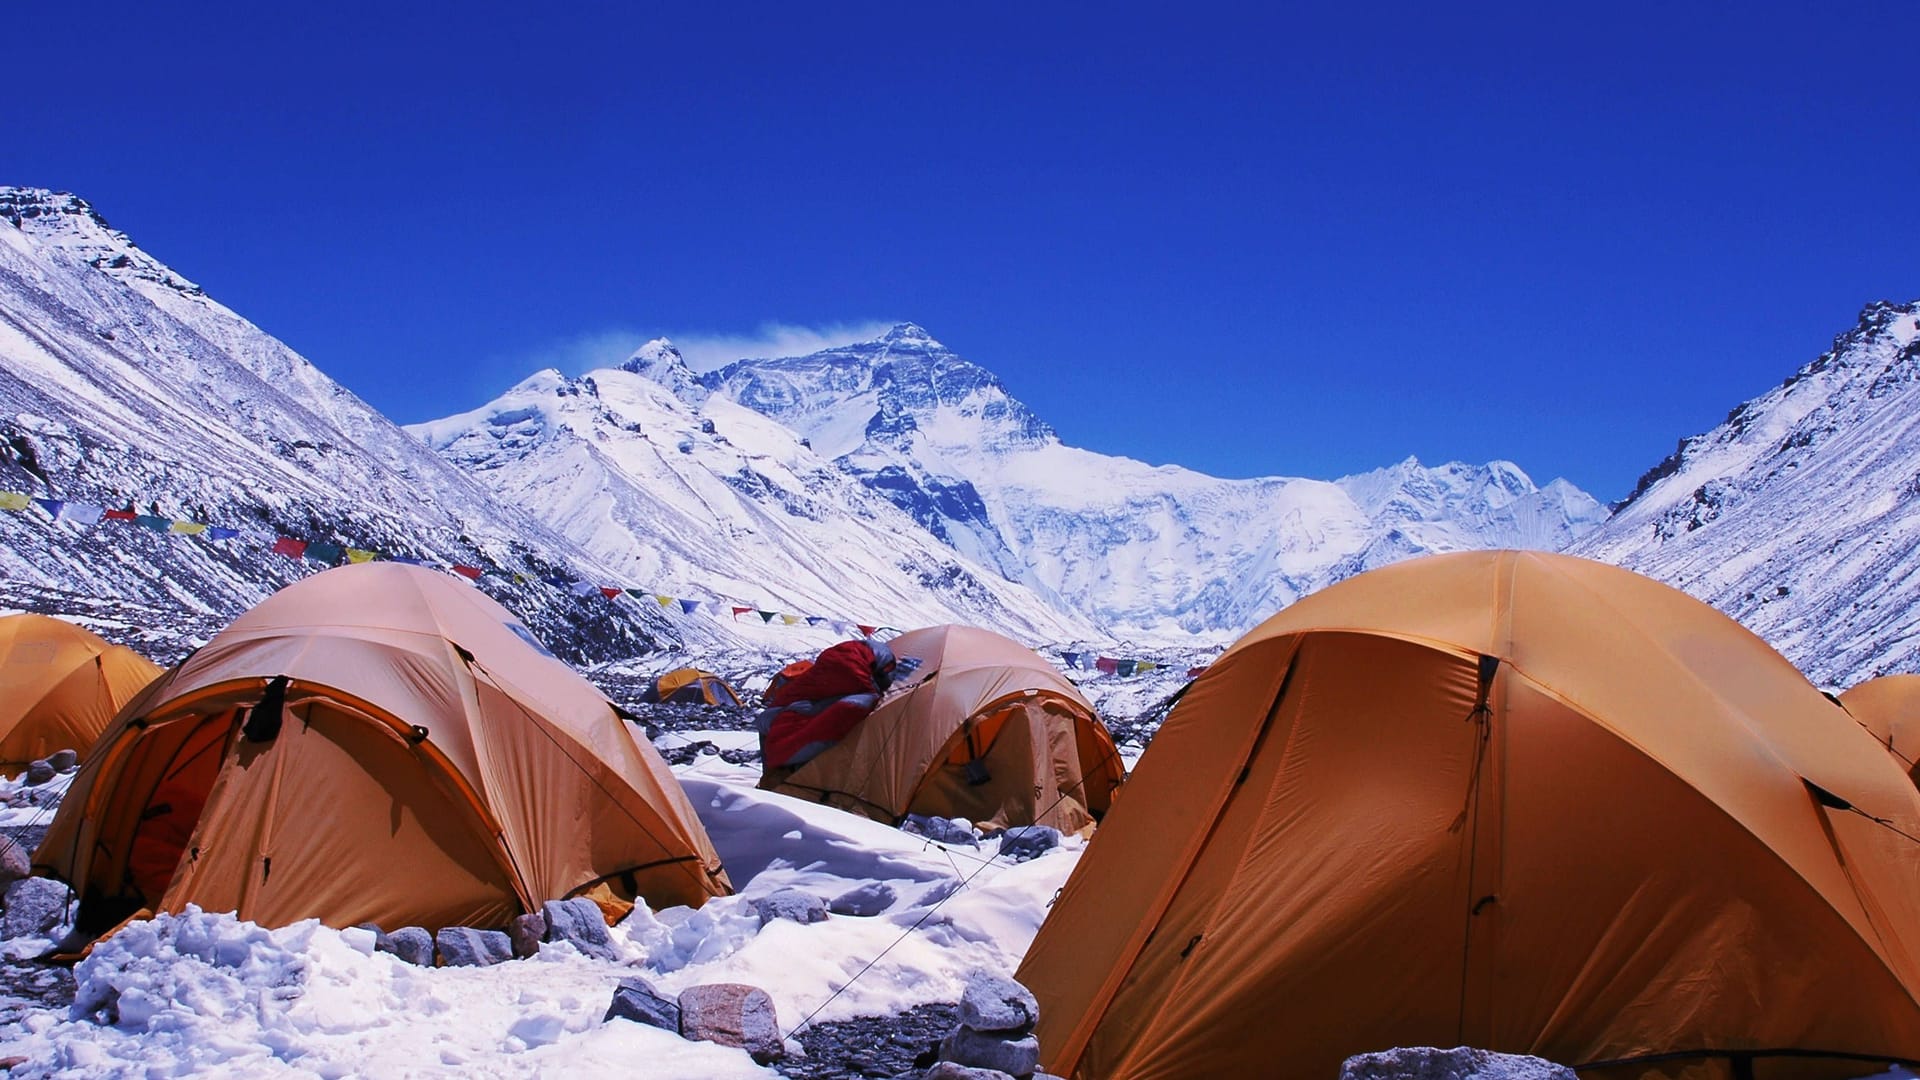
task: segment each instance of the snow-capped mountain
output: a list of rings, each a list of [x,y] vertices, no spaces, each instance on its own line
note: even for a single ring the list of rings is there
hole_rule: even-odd
[[[1920,670],[1920,385],[1920,302],[1903,305],[1879,302],[1865,308],[1856,326],[1835,339],[1832,348],[1771,391],[1737,407],[1712,431],[1681,441],[1674,453],[1646,474],[1608,523],[1573,546],[1572,552],[1622,565],[1675,585],[1727,612],[1780,649],[1817,682],[1841,688],[1877,674]]]
[[[554,370],[541,371],[477,410],[408,428],[507,502],[526,507],[628,579],[664,594],[899,628],[956,621],[989,625],[1032,642],[1071,640],[1096,632],[1087,620],[1057,609],[935,540],[904,513],[817,455],[791,429],[723,397],[708,397],[677,351],[665,340],[647,343],[621,367],[569,378]],[[758,620],[744,614],[742,631],[750,635]],[[795,630],[779,628],[780,641],[793,642]]]
[[[557,651],[577,659],[623,657],[681,639],[681,627],[652,606],[575,596],[536,580],[546,576],[608,580],[612,573],[570,542],[490,495],[307,361],[143,251],[75,196],[28,188],[0,188],[0,489],[84,506],[135,510],[156,522],[186,521],[234,531],[226,539],[159,533],[131,524],[55,519],[39,504],[0,514],[0,604],[45,606],[70,595],[90,619],[112,621],[99,602],[138,612],[180,610],[195,627],[230,616],[322,564],[269,551],[277,536],[451,563],[503,567],[535,580],[491,579],[486,584]]]
[[[1065,610],[1083,612],[1115,633],[1164,640],[1232,634],[1320,587],[1355,573],[1417,554],[1490,547],[1558,548],[1606,519],[1606,509],[1563,479],[1539,488],[1511,462],[1426,468],[1414,461],[1334,481],[1278,477],[1234,481],[1067,446],[991,373],[953,353],[918,326],[901,323],[880,338],[802,357],[742,360],[702,377],[703,388],[779,420],[808,438],[813,448],[892,501],[951,547],[1040,592]]]

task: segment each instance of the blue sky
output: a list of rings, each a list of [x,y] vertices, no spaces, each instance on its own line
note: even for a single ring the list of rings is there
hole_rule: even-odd
[[[1271,5],[748,5],[694,12],[653,6],[438,5],[439,15],[353,5],[143,5],[15,21],[8,50],[9,118],[0,181],[76,190],[138,242],[403,423],[468,409],[548,362],[575,370],[657,333],[695,342],[821,337],[909,319],[1000,376],[1073,444],[1228,475],[1342,475],[1402,459],[1514,459],[1541,481],[1560,474],[1610,500],[1687,436],[1819,354],[1869,300],[1920,297],[1912,7],[1743,6],[1383,5],[1330,11]]]

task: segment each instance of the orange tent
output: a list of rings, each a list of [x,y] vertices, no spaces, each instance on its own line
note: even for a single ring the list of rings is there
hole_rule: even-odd
[[[878,707],[841,742],[792,770],[764,774],[760,786],[837,806],[893,825],[910,813],[964,818],[992,829],[1038,823],[1076,832],[1104,814],[1124,773],[1110,735],[1073,684],[1037,653],[995,632],[963,626],[939,626],[907,632],[887,643],[897,660],[896,681]]]
[[[1895,756],[1911,778],[1920,784],[1920,675],[1902,674],[1879,677],[1862,682],[1839,696],[1842,706],[1864,726]]]
[[[85,757],[123,703],[160,675],[162,669],[131,650],[107,642],[87,630],[63,620],[35,614],[0,616],[0,773],[17,777],[30,762],[67,748]]]
[[[124,708],[67,794],[34,861],[80,893],[82,925],[103,928],[137,907],[177,911],[190,903],[274,926],[313,916],[330,925],[496,926],[551,899],[587,893],[643,897],[657,906],[698,903],[730,889],[717,857],[684,793],[654,749],[617,718],[611,705],[573,670],[550,656],[512,615],[471,586],[451,576],[404,564],[370,563],[331,570],[286,588],[242,616]]]
[[[1078,1078],[1334,1076],[1347,1055],[1399,1046],[1469,1046],[1546,1056],[1596,1076],[1842,1077],[1920,1058],[1920,795],[1884,751],[1769,646],[1704,604],[1628,571],[1540,553],[1485,552],[1424,558],[1367,573],[1304,599],[1248,634],[1202,675],[1171,713],[1064,889],[1017,974],[1041,1002],[1039,1036],[1047,1071]]]
[[[725,680],[713,673],[693,668],[681,668],[661,674],[648,685],[641,698],[646,703],[680,703],[737,706],[741,704],[739,696]]]

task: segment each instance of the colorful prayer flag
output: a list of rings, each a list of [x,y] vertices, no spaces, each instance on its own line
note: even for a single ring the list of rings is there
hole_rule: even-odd
[[[571,583],[568,578],[557,576],[548,576],[541,579],[546,583],[558,587],[568,587]]]
[[[1129,659],[1119,659],[1116,664],[1116,674],[1122,677],[1130,677],[1135,673],[1136,661]]]
[[[207,531],[208,526],[203,523],[182,521],[172,523],[170,531],[176,534],[185,535],[197,535]]]
[[[391,555],[387,558],[390,561],[419,566],[425,565],[426,560],[416,557],[395,555]]]
[[[477,581],[483,572],[479,567],[463,564],[454,564],[450,569],[455,573],[473,580]]]
[[[1102,673],[1107,674],[1112,674],[1117,671],[1119,661],[1113,658],[1102,656],[1096,659],[1095,664],[1095,668]]]
[[[358,564],[372,561],[376,556],[375,552],[367,550],[352,548],[346,548],[346,555],[350,563]]]
[[[304,554],[308,559],[330,564],[336,564],[344,553],[344,549],[338,545],[322,543],[315,543],[308,546]]]
[[[855,624],[864,637],[872,637],[879,627],[874,626]]]
[[[605,598],[610,600],[619,596],[624,590],[617,587],[601,587],[599,591]]]
[[[1138,661],[1135,666],[1135,672],[1143,674],[1157,669],[1160,665],[1154,662],[1142,661]]]
[[[65,506],[63,512],[63,518],[87,525],[96,525],[101,521],[105,513],[104,508],[95,505],[69,502]]]
[[[818,626],[828,621],[825,617],[815,616],[808,616],[805,620],[809,626]]]
[[[735,605],[731,607],[733,618],[737,621],[740,615],[754,611],[752,607]]]
[[[107,520],[124,521],[135,521],[139,515],[131,509],[110,509],[104,511],[103,515]]]
[[[280,537],[274,543],[271,550],[275,553],[292,557],[298,557],[304,554],[307,544],[303,541],[287,537]]]
[[[679,601],[680,606],[683,612],[690,614],[696,611],[700,605],[699,601],[683,599]]]
[[[770,624],[776,613],[767,611],[758,611],[757,614],[762,618],[763,622]]]
[[[61,514],[64,504],[61,500],[42,498],[36,498],[32,500],[47,512],[50,518],[58,520]]]
[[[31,505],[31,501],[25,493],[7,491],[0,493],[0,509],[19,511],[25,510]]]
[[[1076,652],[1062,652],[1062,661],[1070,668],[1078,668],[1081,654]]]
[[[675,598],[668,596],[655,594],[654,598],[661,607],[671,607],[675,602]]]
[[[153,515],[138,515],[135,520],[137,525],[150,531],[163,532],[170,531],[173,522],[169,519]]]
[[[785,625],[796,625],[803,621],[800,617],[788,614],[782,614],[781,619]]]
[[[1189,668],[1186,674],[1188,678],[1197,678],[1208,669],[1208,665],[1202,665]]]
[[[210,527],[206,534],[209,539],[218,540],[234,538],[239,535],[239,530],[227,527]]]

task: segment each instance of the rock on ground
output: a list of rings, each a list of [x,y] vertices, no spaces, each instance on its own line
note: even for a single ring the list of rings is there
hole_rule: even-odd
[[[401,928],[376,940],[376,949],[390,953],[411,964],[426,967],[433,967],[435,950],[433,937],[423,928],[415,926]]]
[[[543,914],[537,912],[519,915],[509,922],[508,932],[514,957],[524,959],[537,955],[540,945],[547,933],[547,920]]]
[[[4,934],[6,938],[32,937],[43,936],[65,921],[70,892],[66,885],[48,878],[30,877],[12,882],[5,890]]]
[[[445,927],[434,936],[444,966],[488,966],[513,959],[511,939],[505,932],[482,930],[466,927]]]
[[[1061,839],[1060,831],[1049,826],[1035,825],[1013,827],[1000,835],[999,854],[1017,862],[1024,862],[1059,846]]]
[[[1015,1076],[1027,1076],[1037,1068],[1039,1060],[1038,1039],[1032,1035],[1011,1038],[1003,1033],[985,1033],[976,1031],[962,1024],[949,1033],[941,1043],[940,1054],[942,1059],[970,1067],[996,1070]]]
[[[961,1024],[980,1032],[1006,1032],[1021,1034],[1031,1031],[1037,1021],[1038,1005],[1034,995],[1016,980],[986,972],[976,972],[969,976],[963,995],[961,1009]]]
[[[758,1063],[765,1064],[783,1057],[785,1051],[772,998],[762,989],[742,984],[719,983],[698,985],[683,990],[679,996],[680,1032],[684,1038],[746,1049]]]
[[[998,1070],[977,1068],[962,1065],[949,1061],[940,1061],[925,1073],[919,1080],[1015,1080],[1011,1075]]]
[[[551,900],[544,905],[543,912],[546,922],[546,936],[549,941],[566,941],[585,955],[602,960],[616,960],[618,956],[607,927],[606,916],[592,899],[581,897],[570,900]]]
[[[954,1004],[925,1005],[895,1016],[819,1023],[802,1028],[794,1037],[806,1051],[805,1056],[786,1059],[775,1066],[781,1073],[795,1080],[858,1080],[914,1074],[935,1059],[939,1042],[958,1022],[960,1008]]]
[[[763,926],[777,919],[785,919],[804,925],[825,921],[828,917],[827,905],[818,896],[789,886],[755,898],[751,902]]]
[[[1419,1047],[1400,1048],[1350,1057],[1343,1064],[1339,1080],[1578,1080],[1570,1068],[1534,1057],[1505,1054],[1463,1047],[1447,1049]]]
[[[622,980],[615,989],[610,1006],[602,1022],[622,1018],[660,1028],[678,1034],[681,1030],[681,1013],[677,1002],[664,997],[645,978],[631,977]]]

